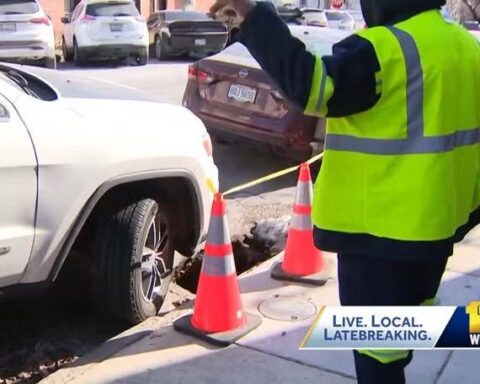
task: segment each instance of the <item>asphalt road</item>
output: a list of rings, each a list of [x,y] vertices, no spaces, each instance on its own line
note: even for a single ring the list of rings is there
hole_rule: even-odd
[[[170,60],[162,62],[152,60],[148,65],[140,67],[134,65],[130,66],[121,65],[117,66],[101,64],[78,68],[69,63],[60,65],[60,70],[105,81],[113,82],[154,94],[158,96],[167,103],[181,105],[183,95],[188,76],[188,66],[193,60]],[[214,158],[220,172],[221,189],[224,190],[294,164],[291,160],[277,156],[265,149],[241,145],[214,143]],[[292,175],[253,188],[236,196],[250,196],[294,186],[296,182],[296,175]]]

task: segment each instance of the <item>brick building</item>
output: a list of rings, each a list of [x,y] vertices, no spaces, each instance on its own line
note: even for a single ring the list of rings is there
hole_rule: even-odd
[[[142,15],[147,17],[157,10],[168,9],[175,9],[192,8],[206,12],[215,0],[135,0],[135,2]],[[60,19],[66,13],[72,12],[75,7],[81,0],[40,0],[40,2],[47,15],[50,16],[54,24],[56,38],[59,45],[62,33],[62,25]]]

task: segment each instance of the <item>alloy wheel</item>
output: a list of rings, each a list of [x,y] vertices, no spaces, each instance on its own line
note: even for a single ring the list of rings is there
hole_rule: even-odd
[[[160,212],[157,212],[149,224],[147,235],[143,247],[141,264],[142,282],[142,291],[144,296],[147,301],[155,302],[156,298],[160,296],[163,279],[168,273],[164,258],[168,250],[169,237],[166,220]]]

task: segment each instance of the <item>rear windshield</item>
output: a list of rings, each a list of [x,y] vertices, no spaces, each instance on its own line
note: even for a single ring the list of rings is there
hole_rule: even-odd
[[[208,20],[209,18],[205,13],[195,12],[166,12],[165,15],[165,19],[166,21],[189,20]]]
[[[35,0],[0,0],[0,15],[19,14],[33,14],[39,12],[39,7]]]
[[[327,12],[327,16],[328,20],[333,21],[349,21],[350,19],[349,15],[343,12]]]
[[[305,12],[303,15],[303,19],[304,19],[307,25],[318,25],[322,26],[327,24],[327,19],[324,13],[322,12]]]
[[[132,2],[107,2],[103,3],[96,3],[87,5],[86,10],[86,14],[91,16],[100,17],[109,17],[132,16],[139,16],[139,11]]]

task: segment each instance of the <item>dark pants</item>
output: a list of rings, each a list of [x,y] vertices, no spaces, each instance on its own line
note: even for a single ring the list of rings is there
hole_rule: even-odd
[[[424,301],[435,297],[437,291],[446,266],[447,258],[440,257],[427,262],[422,261],[387,259],[349,254],[338,254],[338,273],[340,300],[342,305],[349,306],[361,305],[366,306],[414,306],[422,304]],[[391,363],[384,364],[368,356],[354,352],[358,384],[405,384],[404,368],[411,362],[412,352],[408,358]]]

